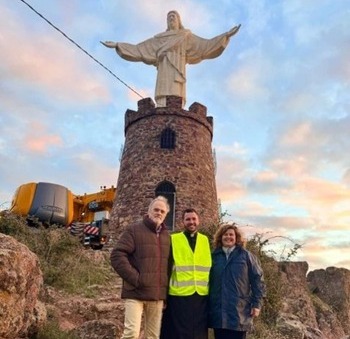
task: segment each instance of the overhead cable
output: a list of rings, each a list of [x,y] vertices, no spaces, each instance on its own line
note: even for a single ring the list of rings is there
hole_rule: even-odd
[[[89,53],[71,38],[69,36],[56,26],[50,21],[24,0],[19,0],[22,2],[26,5],[34,12],[44,20],[51,26],[60,33],[67,39],[97,63],[102,67],[120,82],[140,97],[143,98],[143,96],[141,95],[135,90],[122,80],[109,69],[105,66],[98,60]]]

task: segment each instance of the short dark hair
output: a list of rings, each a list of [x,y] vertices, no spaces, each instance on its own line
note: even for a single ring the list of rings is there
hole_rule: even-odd
[[[199,215],[197,211],[193,208],[188,208],[184,210],[182,214],[182,219],[184,219],[186,213],[195,213],[199,218]]]

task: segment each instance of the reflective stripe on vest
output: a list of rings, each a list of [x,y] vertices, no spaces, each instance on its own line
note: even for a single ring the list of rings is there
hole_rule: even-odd
[[[188,240],[183,233],[171,234],[172,246],[172,252],[174,260],[174,264],[170,280],[169,294],[175,296],[186,296],[191,295],[196,292],[200,295],[208,295],[208,289],[209,273],[211,265],[211,253],[208,238],[198,232],[197,237],[195,251],[193,252],[189,245]]]

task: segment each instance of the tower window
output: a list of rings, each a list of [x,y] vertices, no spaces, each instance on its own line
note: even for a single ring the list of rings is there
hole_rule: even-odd
[[[169,128],[167,128],[162,131],[161,136],[160,145],[162,149],[174,149],[175,147],[176,136],[175,131]]]

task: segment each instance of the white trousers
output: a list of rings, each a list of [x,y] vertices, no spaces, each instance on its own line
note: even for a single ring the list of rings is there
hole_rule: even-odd
[[[163,305],[163,300],[155,301],[143,301],[132,299],[125,299],[125,312],[124,329],[123,334],[121,339],[139,339],[142,318],[142,314],[144,314],[144,339],[158,339],[160,334],[161,321],[162,317]]]

